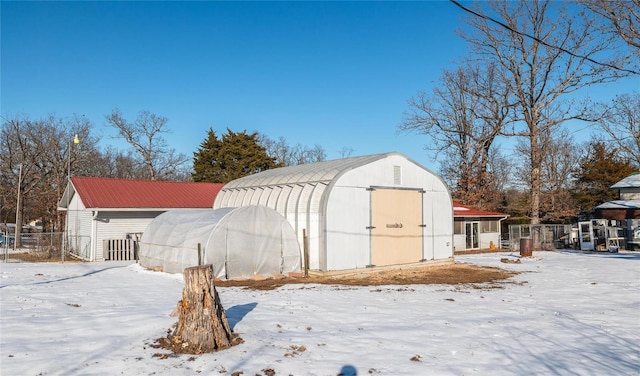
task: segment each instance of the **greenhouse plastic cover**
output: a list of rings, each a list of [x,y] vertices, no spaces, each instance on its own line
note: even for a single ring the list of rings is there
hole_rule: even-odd
[[[201,264],[212,264],[215,277],[221,279],[248,278],[254,275],[266,276],[300,271],[301,261],[300,247],[293,229],[286,219],[274,210],[263,206],[247,206],[236,208],[223,208],[212,210],[185,209],[168,211],[155,218],[147,227],[140,242],[139,263],[144,267],[158,269],[171,273],[182,273],[185,268],[198,265],[198,243],[201,250]]]

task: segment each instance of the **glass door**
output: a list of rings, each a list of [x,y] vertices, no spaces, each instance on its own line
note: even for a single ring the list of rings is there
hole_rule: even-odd
[[[478,236],[479,222],[465,222],[466,244],[466,249],[475,249],[479,248],[479,241]]]
[[[592,221],[586,221],[584,222],[579,222],[578,226],[579,234],[580,250],[594,250],[593,230]]]

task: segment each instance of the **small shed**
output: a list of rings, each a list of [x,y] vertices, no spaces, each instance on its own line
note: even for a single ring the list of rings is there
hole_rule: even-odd
[[[640,199],[633,199],[631,200],[617,200],[609,201],[599,205],[594,208],[594,215],[596,218],[616,220],[619,221],[632,220],[636,220],[640,219]]]
[[[595,218],[610,220],[606,235],[607,249],[610,244],[610,240],[614,240],[614,246],[623,247],[629,249],[640,249],[640,173],[636,172],[626,177],[610,187],[610,189],[619,189],[619,199],[603,203],[594,208],[594,214]],[[608,236],[611,232],[612,236]]]
[[[594,208],[595,218],[610,219],[621,221],[630,220],[636,220],[640,219],[640,173],[636,172],[619,181],[610,187],[610,189],[619,189],[619,199],[603,203]]]
[[[503,213],[480,210],[454,202],[454,241],[455,251],[459,251],[483,249],[490,249],[492,244],[496,247],[501,247],[501,221],[505,220],[509,216]]]
[[[453,262],[453,205],[447,186],[440,177],[402,154],[396,153],[384,153],[278,168],[237,179],[226,184],[216,196],[214,209],[255,205],[266,206],[278,212],[291,224],[301,248],[307,256],[303,261],[311,270],[324,271],[343,270],[375,266],[398,265],[428,261]]]
[[[213,264],[215,278],[226,279],[251,277],[255,275],[264,275],[287,274],[301,271],[301,252],[292,227],[283,217],[273,210],[266,207],[247,206],[238,208],[226,208],[205,211],[197,210],[177,210],[169,211],[156,217],[147,227],[140,242],[139,263],[144,267],[162,270],[169,273],[182,273],[185,268],[202,264]]]
[[[123,260],[134,260],[138,240],[147,225],[157,216],[167,211],[188,208],[205,210],[209,211],[216,195],[224,184],[206,183],[159,181],[72,176],[58,204],[58,210],[66,212],[65,235],[66,250],[73,255],[86,261]]]
[[[609,188],[612,189],[619,189],[620,200],[640,200],[640,172],[635,172],[616,183]]]

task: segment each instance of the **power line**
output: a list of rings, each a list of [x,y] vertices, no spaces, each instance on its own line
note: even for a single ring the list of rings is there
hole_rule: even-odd
[[[508,30],[519,35],[527,37],[547,47],[555,49],[575,57],[586,60],[597,65],[608,67],[620,71],[633,74],[640,75],[640,72],[631,69],[621,68],[609,63],[603,63],[586,56],[577,54],[558,46],[552,45],[536,37],[525,32],[522,32],[511,27],[502,22],[491,17],[477,12],[464,6],[455,0],[448,0],[463,10],[476,16],[499,25]]]

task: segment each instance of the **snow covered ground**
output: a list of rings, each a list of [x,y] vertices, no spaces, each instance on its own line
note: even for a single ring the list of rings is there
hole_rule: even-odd
[[[497,285],[423,285],[367,287],[308,285],[289,285],[270,291],[255,291],[232,287],[218,289],[231,326],[246,342],[221,352],[196,356],[182,355],[162,359],[152,355],[167,352],[149,346],[155,339],[165,335],[177,318],[168,316],[180,298],[183,285],[182,276],[146,271],[134,263],[0,263],[0,375],[204,375],[221,374],[264,375],[273,372],[277,375],[464,375],[640,375],[640,253],[618,253],[535,252],[532,258],[523,258],[521,264],[500,263],[500,258],[518,258],[516,254],[500,253],[458,256],[457,261],[526,272]]]

